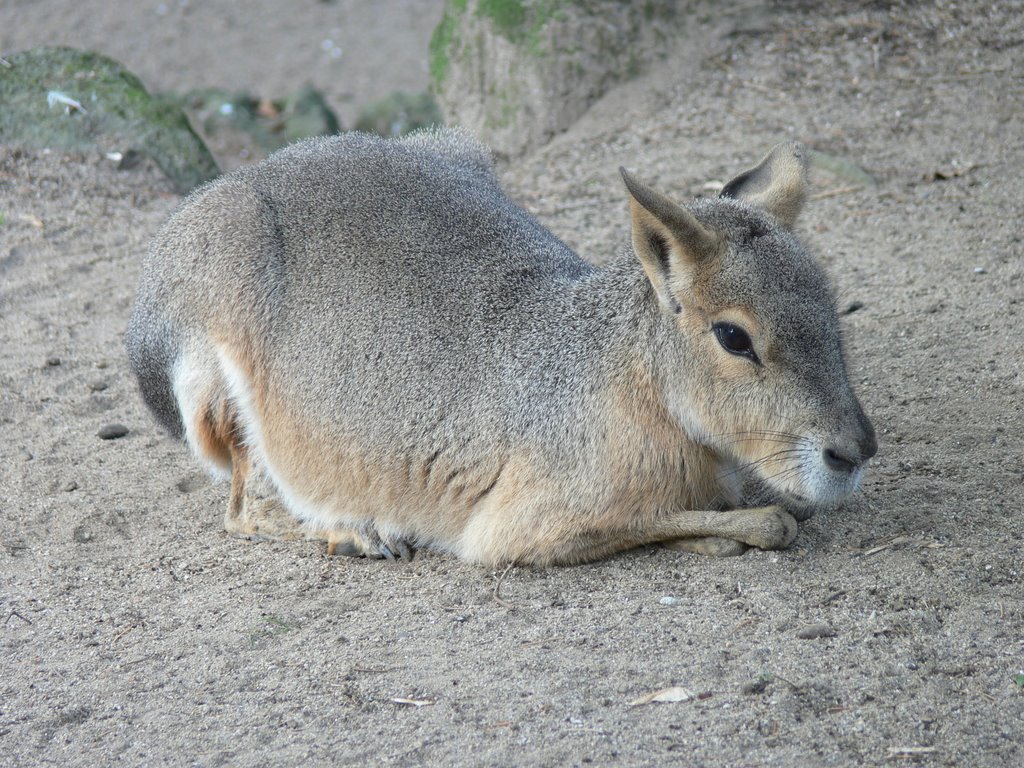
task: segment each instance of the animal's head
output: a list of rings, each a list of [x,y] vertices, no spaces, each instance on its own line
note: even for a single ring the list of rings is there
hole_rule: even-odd
[[[790,231],[806,197],[806,158],[799,143],[778,144],[759,165],[728,182],[718,199],[699,200],[684,209],[621,170],[631,196],[634,247],[671,331],[659,349],[658,369],[670,411],[691,437],[752,470],[791,507],[808,513],[814,508],[833,505],[858,487],[863,468],[877,448],[875,433],[848,382],[834,297],[825,274]]]

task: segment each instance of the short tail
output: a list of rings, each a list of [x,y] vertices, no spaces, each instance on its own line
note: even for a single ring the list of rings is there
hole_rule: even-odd
[[[180,342],[176,330],[168,320],[154,317],[146,312],[145,308],[136,303],[126,334],[125,342],[131,367],[138,381],[143,400],[164,428],[177,438],[184,438],[184,425],[173,389],[172,374],[175,362],[180,354]]]

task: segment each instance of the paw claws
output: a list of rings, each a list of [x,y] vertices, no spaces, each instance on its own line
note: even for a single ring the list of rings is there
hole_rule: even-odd
[[[771,506],[763,509],[764,529],[757,532],[748,543],[761,549],[774,550],[785,549],[795,540],[798,533],[798,526],[796,520],[780,506]]]

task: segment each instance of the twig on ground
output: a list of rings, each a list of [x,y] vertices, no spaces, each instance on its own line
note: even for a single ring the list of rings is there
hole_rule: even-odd
[[[850,186],[836,188],[811,195],[811,200],[820,200],[838,196],[862,190],[862,186],[858,185],[852,185]]]
[[[933,754],[938,751],[936,747],[906,746],[908,747],[889,747],[889,753],[891,757],[909,757]]]
[[[504,600],[499,593],[504,579],[513,567],[513,563],[509,563],[501,574],[497,578],[493,592],[493,598],[498,604],[506,608],[511,609],[515,608],[515,605]]]
[[[848,591],[844,590],[839,590],[826,598],[819,604],[822,606],[829,605],[829,604],[846,595]]]
[[[860,553],[858,557],[867,557],[878,553],[894,546],[908,544],[920,549],[935,549],[945,547],[941,543],[911,536],[898,536],[889,541],[870,548]]]
[[[10,619],[16,617],[28,624],[32,626],[33,622],[15,610],[12,610],[7,617],[5,621],[5,626],[9,623]]]

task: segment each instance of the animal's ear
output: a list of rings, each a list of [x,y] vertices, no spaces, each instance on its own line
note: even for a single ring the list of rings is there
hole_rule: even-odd
[[[775,216],[787,228],[792,228],[805,202],[808,190],[807,171],[808,165],[807,154],[802,144],[795,142],[777,144],[756,167],[742,173],[727,183],[720,193],[721,197],[738,199],[760,208]]]
[[[619,168],[630,195],[630,205],[632,220],[632,239],[634,250],[662,305],[673,312],[678,312],[682,309],[678,297],[687,293],[692,285],[694,272],[699,264],[714,258],[723,248],[723,238],[716,232],[702,225],[692,214],[663,195],[653,190],[628,173],[624,168]]]

